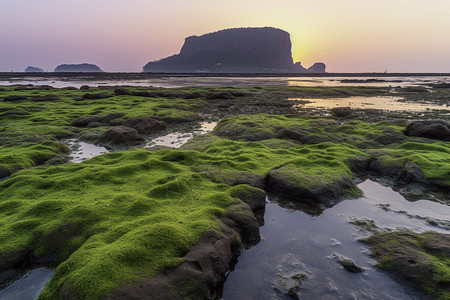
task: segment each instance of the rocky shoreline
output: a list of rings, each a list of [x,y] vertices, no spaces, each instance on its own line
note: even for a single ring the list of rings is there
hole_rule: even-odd
[[[447,116],[432,111],[424,121],[421,113],[395,113],[351,110],[322,117],[327,111],[310,112],[296,108],[291,98],[386,95],[392,92],[384,88],[299,88],[275,87],[175,89],[120,87],[110,88],[55,89],[50,87],[14,86],[0,89],[0,130],[2,134],[0,152],[1,197],[2,233],[6,242],[0,250],[0,271],[3,285],[16,275],[16,270],[42,263],[55,263],[57,267],[54,277],[39,298],[70,299],[84,297],[116,299],[218,298],[217,290],[242,249],[260,240],[259,227],[255,214],[265,208],[266,191],[322,207],[331,207],[343,199],[360,197],[361,193],[355,183],[355,178],[369,175],[392,178],[399,185],[421,186],[423,190],[436,190],[448,195],[450,184],[448,165],[450,130]],[[149,135],[185,124],[206,120],[221,120],[212,133],[197,136],[177,150],[168,148],[148,150],[137,149],[102,155],[80,164],[61,164],[69,150],[57,141],[62,138],[72,137],[105,145],[141,146]],[[444,101],[440,89],[426,94],[432,100],[434,93],[441,95],[436,101]],[[72,201],[64,201],[68,192]],[[120,268],[112,269],[110,263]]]

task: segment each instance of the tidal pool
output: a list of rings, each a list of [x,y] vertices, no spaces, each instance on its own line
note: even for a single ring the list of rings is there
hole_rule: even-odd
[[[385,273],[374,268],[369,248],[357,240],[372,234],[374,230],[387,231],[404,228],[419,232],[432,230],[450,234],[450,228],[444,225],[450,224],[450,206],[430,201],[426,199],[411,202],[390,188],[369,179],[358,185],[365,195],[358,199],[345,200],[326,210],[299,205],[292,201],[269,197],[264,217],[266,223],[260,228],[262,239],[260,243],[244,252],[238,259],[237,263],[225,282],[223,289],[223,299],[293,299],[275,290],[279,279],[303,272],[307,277],[303,281],[298,295],[300,299],[424,299],[423,295],[394,281]],[[345,270],[332,254],[342,255],[354,260],[357,265],[366,269],[360,273],[351,273]],[[438,226],[429,220],[437,220],[445,226]]]
[[[42,291],[50,280],[54,272],[54,270],[42,267],[37,269],[31,270],[26,273],[19,279],[13,282],[5,288],[0,291],[0,299],[5,300],[32,300],[37,299],[38,296]]]
[[[121,151],[133,148],[140,147],[147,148],[159,145],[166,146],[174,148],[178,148],[187,142],[195,136],[212,131],[217,124],[217,122],[200,122],[198,126],[193,128],[191,131],[183,130],[172,132],[164,135],[153,137],[146,142],[144,146],[116,147],[108,148],[91,143],[77,140],[78,139],[70,139],[62,140],[61,142],[67,145],[72,150],[70,156],[70,162],[78,163],[102,154],[113,152]]]
[[[337,107],[350,107],[354,109],[377,109],[391,111],[415,111],[417,112],[431,110],[444,110],[448,109],[448,105],[439,105],[431,103],[424,103],[400,101],[402,97],[384,96],[371,97],[361,96],[357,96],[353,97],[320,99],[289,98],[293,100],[301,102],[293,107],[302,108],[324,108],[329,109]]]

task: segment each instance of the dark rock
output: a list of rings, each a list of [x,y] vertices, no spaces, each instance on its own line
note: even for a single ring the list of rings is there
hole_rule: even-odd
[[[28,66],[25,70],[25,72],[35,73],[39,73],[44,72],[44,70],[40,68],[31,66]]]
[[[279,138],[287,138],[295,140],[300,141],[305,138],[309,135],[309,132],[304,128],[298,125],[292,125],[288,127],[280,130],[276,133],[276,137]]]
[[[205,96],[203,93],[199,92],[193,92],[191,93],[186,93],[183,98],[186,99],[192,99],[201,98]]]
[[[136,129],[128,127],[122,126],[117,126],[119,127],[114,127],[110,129],[105,132],[99,137],[98,142],[102,144],[110,144],[129,145],[138,144],[146,140],[140,134]]]
[[[254,73],[261,72],[265,73],[270,72],[307,72],[301,65],[294,65],[291,53],[291,43],[289,33],[279,29],[268,27],[263,28],[243,28],[227,29],[199,36],[192,36],[186,38],[180,53],[157,61],[151,62],[144,66],[143,72],[203,72]],[[324,65],[320,63],[312,67],[311,71],[318,72],[324,72]]]
[[[217,99],[230,100],[236,98],[229,92],[225,91],[223,92],[216,92],[208,94],[207,97],[209,99]]]
[[[27,96],[19,95],[10,95],[5,97],[4,96],[3,101],[9,102],[13,102],[27,100]]]
[[[400,182],[403,183],[425,183],[425,176],[424,174],[417,164],[413,163],[407,163],[403,168],[396,179]]]
[[[94,100],[106,98],[112,97],[113,96],[109,94],[97,93],[86,93],[81,97],[84,99]]]
[[[450,88],[450,83],[437,83],[439,84],[434,84],[433,87],[436,88],[446,88],[446,89]]]
[[[235,186],[231,189],[230,194],[232,197],[237,198],[241,200],[247,204],[254,213],[265,209],[266,197],[266,193],[260,189],[243,184]]]
[[[320,204],[331,205],[336,201],[351,195],[350,191],[355,191],[357,188],[353,181],[349,178],[345,176],[341,178],[337,178],[331,182],[325,182],[319,179],[315,176],[304,175],[299,168],[290,164],[288,164],[281,167],[272,169],[266,177],[266,187],[270,192],[277,193],[284,197],[314,205]]]
[[[308,72],[317,73],[325,73],[326,67],[327,66],[323,63],[319,63],[321,62],[317,63],[314,63],[311,67],[307,69]]]
[[[49,95],[39,96],[32,97],[31,100],[34,101],[40,102],[41,101],[58,101],[59,99],[60,98],[56,95],[50,94]]]
[[[384,132],[386,133],[382,133],[374,137],[373,140],[378,143],[383,145],[387,145],[395,143],[400,143],[402,142],[407,138],[403,135],[398,133],[390,132]]]
[[[87,85],[82,85],[80,88],[80,90],[88,90],[91,88]]]
[[[283,275],[277,274],[278,278],[277,279],[274,286],[274,289],[282,294],[290,297],[294,299],[300,299],[300,295],[299,294],[301,286],[304,280],[307,279],[307,275],[304,273],[298,273],[289,276],[285,276]]]
[[[220,122],[216,127],[212,133],[216,135],[222,137],[226,137],[233,140],[237,140],[256,141],[268,139],[274,137],[274,134],[268,130],[268,128],[260,124],[252,122],[239,123],[231,122]]]
[[[4,168],[0,166],[0,179],[3,178],[5,178],[11,175],[12,173],[13,172],[8,169]]]
[[[151,134],[166,129],[167,125],[164,121],[162,121],[157,117],[152,117],[148,116],[150,117],[145,117],[135,118],[127,120],[124,124],[124,126],[130,127],[135,129],[141,134]]]
[[[352,113],[352,109],[349,107],[336,107],[331,109],[331,114],[334,116],[339,117],[341,118],[350,116]]]
[[[430,91],[425,87],[421,86],[408,86],[410,87],[406,87],[399,89],[399,91],[409,93],[426,93]]]
[[[424,120],[422,121],[414,121],[407,125],[405,132],[404,131],[405,135],[410,136],[422,137],[447,141],[450,141],[450,124],[443,120]]]
[[[72,126],[81,127],[89,127],[89,124],[93,122],[98,122],[107,125],[113,120],[124,116],[126,114],[122,113],[111,113],[109,114],[100,115],[94,116],[85,116],[77,119],[72,122]]]
[[[103,72],[99,67],[93,64],[81,63],[83,64],[64,64],[60,65],[55,68],[54,72]]]
[[[357,157],[349,159],[348,161],[352,172],[357,175],[364,175],[368,173],[370,168],[370,166],[372,159],[371,157],[363,156],[357,156]]]
[[[124,88],[117,88],[115,89],[114,90],[114,94],[117,95],[132,95],[132,92]]]
[[[236,228],[242,238],[245,245],[249,246],[257,244],[260,240],[259,224],[255,216],[251,210],[249,206],[241,201],[236,201],[229,206],[227,210],[226,217],[234,222],[231,227]],[[227,225],[232,225],[228,223]]]
[[[354,261],[351,259],[342,255],[334,253],[332,256],[337,259],[340,264],[344,267],[344,269],[350,272],[355,273],[363,272],[365,269],[356,265]]]
[[[372,254],[378,261],[377,267],[387,271],[404,284],[409,284],[413,287],[425,293],[437,298],[446,299],[438,296],[450,293],[450,277],[443,275],[443,268],[445,268],[445,262],[450,259],[450,235],[434,232],[427,232],[420,234],[408,231],[397,231],[399,232],[378,233],[362,240],[371,246]],[[440,264],[442,267],[438,270]]]

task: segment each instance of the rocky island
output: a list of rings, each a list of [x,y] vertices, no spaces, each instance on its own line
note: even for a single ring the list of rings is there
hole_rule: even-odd
[[[99,67],[93,64],[83,63],[81,64],[64,64],[60,65],[55,68],[54,72],[103,72]]]
[[[298,62],[294,64],[291,52],[291,42],[289,33],[280,29],[269,27],[263,28],[241,28],[227,29],[212,33],[205,34],[201,36],[191,36],[186,38],[180,53],[157,61],[150,62],[143,67],[143,72],[189,73],[194,72],[235,73],[321,73],[325,72],[325,64],[317,63],[307,70]]]
[[[28,66],[25,70],[25,72],[34,73],[39,73],[44,72],[44,70],[38,67]]]

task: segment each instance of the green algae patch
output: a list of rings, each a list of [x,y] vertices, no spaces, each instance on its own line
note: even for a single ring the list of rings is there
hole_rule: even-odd
[[[397,147],[388,149],[388,148],[380,150],[376,152],[379,160],[383,166],[390,166],[394,165],[399,166],[403,166],[408,163],[414,163],[418,165],[424,174],[426,178],[431,179],[440,180],[450,186],[450,143],[446,142],[425,143],[411,142],[405,142]]]
[[[169,151],[152,152],[145,150],[133,150],[124,152],[103,155],[82,163],[43,168],[37,168],[18,172],[0,183],[0,233],[1,239],[0,254],[26,248],[31,250],[33,256],[39,258],[51,254],[55,255],[58,266],[52,279],[39,299],[52,299],[64,294],[86,299],[96,299],[122,284],[130,282],[139,277],[154,275],[165,268],[177,266],[182,262],[182,258],[205,230],[218,227],[216,218],[226,213],[227,207],[233,200],[227,185],[216,184],[190,170],[188,157],[195,157],[195,152]]]
[[[408,282],[416,288],[430,295],[439,299],[449,299],[450,293],[450,235],[434,232],[427,232],[420,234],[408,231],[397,231],[399,232],[378,233],[362,240],[370,246],[372,250],[372,254],[377,260],[377,267],[378,267],[390,273],[399,280]]]

